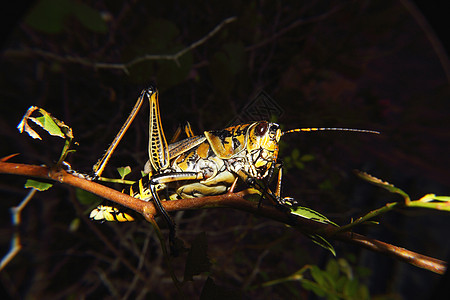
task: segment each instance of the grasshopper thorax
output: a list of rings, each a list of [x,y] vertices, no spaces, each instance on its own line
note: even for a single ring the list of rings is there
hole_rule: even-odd
[[[281,131],[279,125],[274,123],[270,123],[266,121],[261,121],[250,123],[237,125],[220,130],[209,131],[203,132],[216,156],[223,160],[227,160],[237,166],[234,171],[242,169],[252,177],[260,179],[266,177],[272,164],[276,160],[278,152],[278,142],[281,136]]]

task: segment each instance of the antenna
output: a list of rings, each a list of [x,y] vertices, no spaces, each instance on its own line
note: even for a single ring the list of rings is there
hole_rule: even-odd
[[[363,133],[380,134],[380,132],[372,130],[359,129],[345,128],[316,128],[312,127],[310,128],[304,128],[294,129],[286,131],[281,134],[282,136],[289,133],[298,132],[303,132],[322,131],[343,131],[356,132]]]

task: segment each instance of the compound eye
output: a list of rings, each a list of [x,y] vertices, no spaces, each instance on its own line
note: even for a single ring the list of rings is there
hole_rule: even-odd
[[[259,136],[262,136],[267,132],[268,126],[267,122],[262,122],[256,126],[255,130],[255,134]]]

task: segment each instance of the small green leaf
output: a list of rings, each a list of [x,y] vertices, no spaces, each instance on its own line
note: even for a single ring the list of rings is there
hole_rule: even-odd
[[[64,22],[70,11],[71,2],[67,0],[41,0],[33,7],[24,20],[26,24],[34,29],[45,33],[52,34],[60,33],[64,27]]]
[[[336,253],[334,248],[326,239],[321,236],[317,234],[306,234],[313,242],[325,249],[329,250],[333,255],[334,256],[336,256]]]
[[[319,222],[327,224],[330,224],[339,227],[337,224],[331,221],[327,218],[321,214],[309,208],[305,207],[298,206],[294,208],[293,208],[291,212],[291,213],[302,217],[305,218]]]
[[[400,195],[405,199],[405,203],[410,201],[410,199],[409,195],[402,190],[398,188],[386,181],[384,181],[369,174],[368,173],[357,170],[355,170],[355,173],[361,178],[369,182],[385,189],[392,193],[395,193]]]
[[[450,196],[437,196],[434,194],[428,194],[416,201],[425,202],[430,202],[434,200],[445,202],[450,202]]]
[[[36,139],[42,139],[31,127],[28,123],[29,120],[41,127],[51,135],[60,137],[69,141],[73,139],[72,129],[61,121],[51,116],[48,112],[41,108],[35,106],[31,106],[27,111],[21,121],[17,127],[21,133],[25,131],[32,137]],[[38,116],[31,116],[34,114],[41,114]]]
[[[352,268],[349,262],[346,260],[342,258],[339,258],[338,261],[338,263],[340,267],[341,272],[345,274],[348,279],[353,279],[354,277]]]
[[[68,17],[73,16],[85,27],[93,32],[104,33],[108,30],[105,22],[100,13],[96,10],[84,4],[77,1],[67,0],[41,0],[30,12],[25,18],[25,23],[34,29],[45,33],[52,34],[61,33],[64,28],[64,24]]]
[[[339,266],[335,259],[330,259],[327,264],[326,267],[326,271],[330,276],[332,279],[336,281],[339,277]]]
[[[294,149],[293,150],[291,154],[291,156],[294,161],[298,159],[300,155],[300,151],[296,148]]]
[[[345,284],[343,292],[344,294],[345,295],[350,297],[355,296],[358,290],[359,284],[357,279],[352,279],[354,280],[350,280]]]
[[[331,180],[327,179],[325,180],[318,185],[320,186],[318,186],[320,190],[326,190],[330,191],[334,190],[334,185]]]
[[[25,184],[25,188],[33,188],[40,191],[43,191],[48,190],[51,186],[52,188],[52,184],[38,181],[32,179],[28,179]]]
[[[356,299],[367,300],[365,299],[370,299],[370,294],[367,286],[363,285],[360,285],[358,289],[357,296],[356,294]]]
[[[318,267],[314,265],[310,270],[312,276],[315,281],[321,286],[325,288],[327,288],[326,280],[325,279],[323,275],[323,271]]]
[[[34,118],[30,118],[30,120],[34,122],[45,130],[51,135],[56,136],[63,138],[64,138],[64,135],[61,130],[58,126],[48,114],[44,114],[43,116]]]
[[[122,179],[126,178],[124,177],[131,173],[131,167],[129,166],[125,166],[127,167],[121,167],[117,168],[117,170],[119,173],[121,177],[121,179]]]
[[[418,207],[437,210],[444,211],[450,211],[450,197],[446,196],[437,196],[433,194],[428,194],[418,200],[408,202],[405,204],[409,207]]]
[[[347,283],[348,280],[349,282],[349,279],[348,278],[344,276],[340,276],[336,282],[336,290],[341,291],[342,291],[344,287]]]
[[[368,225],[378,225],[381,223],[378,221],[373,220],[369,220],[364,222],[361,224]]]
[[[315,282],[308,280],[305,279],[301,281],[302,285],[302,287],[313,292],[318,296],[320,297],[324,297],[325,295],[325,291],[318,286]]]
[[[450,202],[450,196],[437,196],[433,194],[433,199],[439,201]]]
[[[71,232],[75,232],[79,229],[80,225],[80,219],[78,218],[74,218],[70,224],[69,227],[69,231]]]
[[[300,159],[301,161],[306,162],[312,161],[315,160],[315,156],[310,154],[304,154],[306,155],[302,155]]]

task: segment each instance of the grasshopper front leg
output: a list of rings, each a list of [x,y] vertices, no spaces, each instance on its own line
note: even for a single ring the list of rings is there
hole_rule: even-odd
[[[270,178],[261,182],[256,179],[245,172],[241,170],[237,173],[241,180],[247,183],[250,187],[254,188],[259,191],[260,195],[258,206],[260,206],[264,198],[269,199],[275,206],[285,210],[287,206],[292,207],[297,205],[297,201],[291,197],[281,197],[282,173],[282,164],[277,162],[278,174],[277,181],[274,193],[268,186],[270,182]],[[272,174],[269,175],[272,177]]]
[[[281,197],[282,174],[282,165],[280,165],[278,173],[277,184],[275,192],[275,197],[277,200],[277,202],[283,206],[297,207],[298,203],[294,198],[290,197]]]

